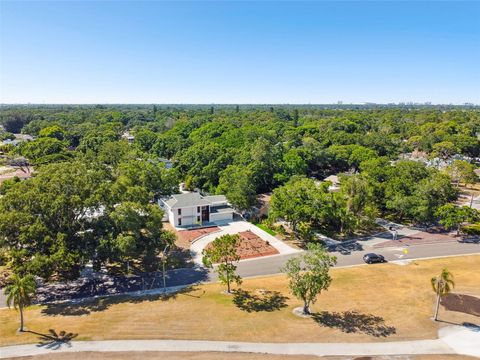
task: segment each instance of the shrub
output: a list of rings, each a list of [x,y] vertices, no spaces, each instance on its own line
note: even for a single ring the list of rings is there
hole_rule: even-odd
[[[467,225],[462,227],[462,231],[464,234],[473,235],[480,235],[480,223],[476,223],[478,224]]]

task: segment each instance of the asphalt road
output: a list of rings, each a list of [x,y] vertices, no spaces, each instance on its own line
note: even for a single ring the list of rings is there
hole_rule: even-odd
[[[457,243],[454,242],[450,243],[445,243],[418,245],[405,247],[395,247],[357,251],[353,251],[348,255],[343,255],[337,252],[333,252],[330,254],[337,256],[337,267],[352,266],[365,264],[362,257],[365,253],[373,252],[383,255],[387,261],[405,260],[456,255],[473,254],[480,254],[480,244],[475,244]],[[243,277],[249,277],[267,275],[279,273],[281,268],[289,258],[296,256],[298,254],[291,254],[289,255],[281,255],[258,259],[254,259],[240,262],[237,269],[239,274]],[[408,254],[404,254],[403,249],[408,249]],[[375,266],[374,264],[369,266]]]
[[[365,265],[362,258],[365,253],[374,252],[383,255],[387,261],[411,260],[416,259],[459,255],[476,254],[480,254],[480,244],[476,244],[449,242],[451,243],[443,243],[407,246],[363,250],[359,251],[352,251],[349,255],[344,255],[337,252],[330,253],[337,256],[337,267]],[[280,269],[290,258],[299,255],[298,254],[280,255],[242,261],[238,265],[237,271],[243,278],[250,277],[270,275],[280,273]],[[174,270],[168,272],[166,282],[168,287],[195,283],[216,281],[217,277],[214,271],[201,268],[190,268]],[[0,290],[0,308],[5,307],[5,295]],[[156,283],[155,288],[161,287],[161,276]],[[409,250],[407,254],[403,253],[405,249]],[[373,264],[367,266],[379,266]]]

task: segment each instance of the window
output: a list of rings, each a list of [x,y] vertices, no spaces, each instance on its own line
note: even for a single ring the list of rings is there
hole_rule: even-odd
[[[197,222],[200,223],[200,216],[197,216]]]
[[[176,210],[178,211],[178,215],[181,215],[181,209]]]
[[[197,213],[200,213],[200,206],[198,206],[197,209]]]
[[[178,226],[181,226],[182,224],[181,218],[179,218],[178,221]]]

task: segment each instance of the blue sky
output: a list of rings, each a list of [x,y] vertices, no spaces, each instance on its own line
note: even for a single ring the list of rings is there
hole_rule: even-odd
[[[230,2],[154,2],[97,1],[33,2],[0,0],[0,103],[274,103],[393,102],[480,103],[480,2]]]

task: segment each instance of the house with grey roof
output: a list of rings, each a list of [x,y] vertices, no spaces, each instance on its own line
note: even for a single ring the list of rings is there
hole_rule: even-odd
[[[229,205],[224,195],[203,196],[200,193],[194,192],[177,194],[165,199],[160,200],[160,206],[164,209],[169,222],[173,227],[180,227],[203,226],[214,223],[226,222],[232,220],[234,210]]]

